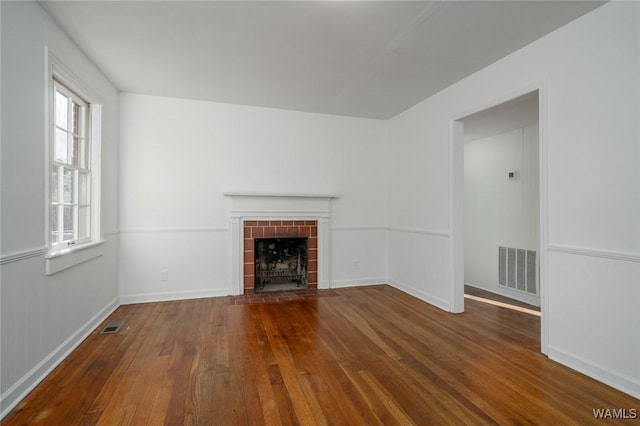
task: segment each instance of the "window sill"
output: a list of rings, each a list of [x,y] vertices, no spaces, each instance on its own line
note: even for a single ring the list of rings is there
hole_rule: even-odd
[[[75,266],[97,257],[104,255],[105,251],[104,241],[96,241],[78,246],[70,247],[60,251],[51,252],[45,256],[46,262],[46,275],[51,275],[61,271]]]

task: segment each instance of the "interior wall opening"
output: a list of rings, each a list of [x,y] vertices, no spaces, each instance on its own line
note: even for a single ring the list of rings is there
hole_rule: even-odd
[[[451,213],[452,233],[451,240],[452,312],[464,312],[465,297],[488,299],[489,303],[513,305],[529,313],[541,316],[541,351],[546,352],[546,335],[543,290],[546,259],[543,252],[545,229],[544,168],[541,161],[544,144],[541,136],[544,124],[541,119],[541,93],[539,88],[532,88],[467,113],[452,121],[451,136]]]
[[[538,257],[539,249],[539,138],[538,97],[536,91],[469,116],[463,119],[464,127],[464,274],[465,294],[480,295],[490,299],[507,298],[537,307],[540,306]]]

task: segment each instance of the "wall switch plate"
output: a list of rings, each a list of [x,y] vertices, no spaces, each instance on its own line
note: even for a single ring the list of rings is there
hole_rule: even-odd
[[[160,273],[160,281],[168,281],[168,270],[161,270]]]

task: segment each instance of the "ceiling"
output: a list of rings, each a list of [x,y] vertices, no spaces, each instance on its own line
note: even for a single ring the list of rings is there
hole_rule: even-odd
[[[255,1],[92,1],[40,1],[41,5],[120,90],[126,92],[380,119],[390,118],[435,93],[599,6],[604,2],[590,1],[295,1],[287,2]]]

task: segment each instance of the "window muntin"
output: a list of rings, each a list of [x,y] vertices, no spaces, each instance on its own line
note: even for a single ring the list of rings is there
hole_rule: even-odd
[[[50,245],[53,250],[75,244],[82,244],[91,240],[91,203],[90,112],[90,104],[62,83],[54,78],[53,83],[53,100],[51,180]]]

